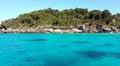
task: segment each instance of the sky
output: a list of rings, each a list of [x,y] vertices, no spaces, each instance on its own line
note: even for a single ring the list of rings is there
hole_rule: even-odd
[[[8,19],[14,18],[21,14],[28,13],[33,11],[38,10],[49,8],[61,10],[74,8],[78,7],[76,8],[86,8],[90,10],[95,10],[93,9],[101,10],[102,10],[102,11],[106,9],[111,10],[109,11],[113,13],[112,14],[120,13],[120,8],[119,6],[120,0],[0,0],[0,22]]]

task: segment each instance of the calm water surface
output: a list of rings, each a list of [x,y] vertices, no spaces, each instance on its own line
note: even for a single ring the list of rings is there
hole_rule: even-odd
[[[38,33],[30,34],[15,34],[12,33],[8,34],[0,34],[0,66],[120,66],[120,34],[83,34],[85,33],[79,34],[36,34]]]

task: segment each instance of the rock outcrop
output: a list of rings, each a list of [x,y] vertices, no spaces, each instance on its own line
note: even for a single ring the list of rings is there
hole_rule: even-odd
[[[39,26],[35,28],[28,28],[30,29],[26,28],[19,28],[15,29],[11,28],[3,29],[5,28],[0,29],[0,33],[84,33],[82,32],[87,33],[97,33],[101,32],[99,33],[104,32],[120,32],[120,28],[118,27],[108,26],[102,25],[96,24],[98,25],[91,25],[86,27],[85,25],[81,25],[76,27],[69,28],[65,28],[59,29],[58,27],[46,26]]]

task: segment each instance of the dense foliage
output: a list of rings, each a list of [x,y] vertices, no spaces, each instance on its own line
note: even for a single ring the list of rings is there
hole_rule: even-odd
[[[88,11],[88,9],[79,8],[71,9],[67,10],[67,9],[62,11],[56,10],[49,8],[47,9],[41,10],[30,12],[32,13],[28,13],[20,15],[18,17],[4,21],[2,22],[1,27],[10,28],[8,27],[15,28],[24,28],[22,27],[26,28],[35,27],[42,25],[42,26],[47,25],[62,27],[76,26],[78,25],[85,24],[92,25],[97,24],[101,24],[111,26],[111,25],[114,26],[119,26],[120,24],[120,15],[119,13],[114,15],[113,16],[109,10],[99,11],[101,10],[96,10]]]

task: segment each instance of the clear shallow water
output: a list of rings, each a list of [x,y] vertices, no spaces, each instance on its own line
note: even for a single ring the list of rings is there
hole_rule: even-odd
[[[0,66],[119,66],[120,64],[120,34],[14,34],[10,33],[12,34],[0,34]]]

